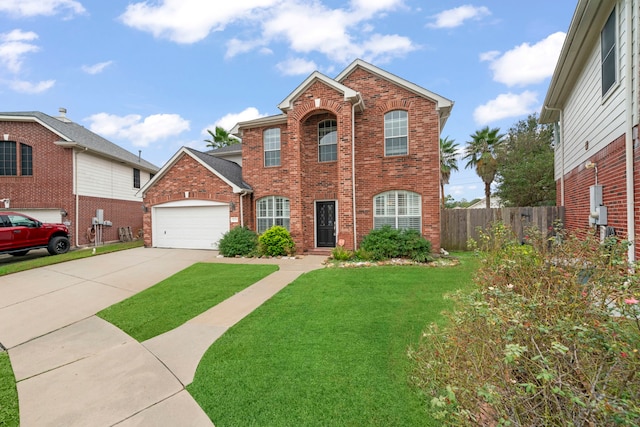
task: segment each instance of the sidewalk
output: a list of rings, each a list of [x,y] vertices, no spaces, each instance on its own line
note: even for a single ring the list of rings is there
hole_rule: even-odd
[[[298,259],[263,260],[216,258],[216,252],[139,248],[52,266],[0,278],[0,342],[8,349],[18,384],[21,426],[110,426],[167,425],[212,426],[211,421],[183,388],[192,381],[199,360],[210,345],[229,328],[304,272],[319,268],[324,257],[308,256]],[[96,312],[156,283],[197,261],[233,263],[274,263],[280,265],[280,270],[177,328],[141,344],[110,324],[94,316]]]

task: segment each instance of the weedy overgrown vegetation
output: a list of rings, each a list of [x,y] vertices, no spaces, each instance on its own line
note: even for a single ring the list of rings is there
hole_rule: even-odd
[[[435,415],[446,425],[525,426],[597,426],[640,425],[640,380],[637,373],[640,366],[640,281],[626,260],[628,242],[612,237],[601,243],[593,237],[555,236],[549,238],[532,229],[524,245],[504,225],[497,223],[472,244],[481,258],[481,266],[475,278],[476,288],[471,292],[460,292],[451,296],[457,304],[444,327],[432,325],[424,332],[420,345],[409,353],[415,364],[414,381],[423,391]]]

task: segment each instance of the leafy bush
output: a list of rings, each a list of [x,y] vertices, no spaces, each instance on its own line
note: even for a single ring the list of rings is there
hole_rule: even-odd
[[[291,255],[295,254],[295,244],[288,230],[281,226],[273,226],[267,230],[258,238],[259,242],[259,250],[261,254],[268,256],[278,256]]]
[[[363,240],[361,244],[361,250],[372,260],[382,260],[394,258],[409,258],[419,262],[425,262],[431,259],[431,243],[424,238],[420,233],[414,230],[400,230],[394,229],[387,225],[379,229],[372,230]]]
[[[607,426],[640,424],[640,382],[637,376],[640,365],[640,308],[640,281],[630,270],[626,260],[627,242],[610,239],[604,246],[591,237],[582,239],[566,235],[560,245],[531,231],[527,245],[521,245],[506,227],[498,223],[475,244],[484,263],[475,278],[477,289],[470,293],[458,293],[452,297],[458,304],[456,311],[448,314],[449,321],[443,329],[433,324],[425,331],[419,347],[410,353],[416,364],[415,383],[425,391],[436,416],[449,425],[542,425]]]
[[[351,251],[347,250],[342,246],[336,246],[332,251],[332,258],[338,261],[348,261],[354,258],[355,254]]]
[[[220,254],[226,257],[244,256],[255,255],[258,245],[258,237],[256,233],[246,227],[235,227],[225,233],[219,242],[219,250]]]

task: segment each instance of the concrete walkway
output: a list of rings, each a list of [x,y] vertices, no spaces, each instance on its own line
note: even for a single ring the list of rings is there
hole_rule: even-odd
[[[0,278],[0,343],[8,350],[17,381],[22,427],[39,426],[212,426],[211,422],[183,387],[192,382],[196,367],[207,348],[230,327],[304,272],[319,268],[324,257],[308,256],[298,259],[263,260],[217,258],[214,251],[202,251],[139,248],[41,268]],[[279,264],[280,270],[177,328],[141,344],[117,328],[93,315],[98,311],[153,285],[196,262],[265,263]]]

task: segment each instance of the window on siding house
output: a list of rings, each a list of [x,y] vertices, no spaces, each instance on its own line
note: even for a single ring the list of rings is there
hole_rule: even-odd
[[[405,155],[408,154],[408,117],[406,111],[398,110],[386,113],[384,117],[385,147],[385,156]]]
[[[24,144],[20,144],[21,156],[21,176],[33,176],[33,166],[32,147],[28,145]]]
[[[281,146],[280,135],[280,128],[266,129],[263,134],[264,154],[264,163],[265,167],[274,166],[280,166],[281,162],[280,153]]]
[[[617,74],[616,60],[616,9],[614,8],[606,22],[604,27],[601,32],[601,63],[602,95],[604,96],[612,87],[616,81],[616,72]]]
[[[17,163],[16,142],[12,141],[0,141],[0,176],[17,176]]]
[[[378,195],[374,197],[374,229],[379,229],[386,225],[388,225],[395,229],[412,229],[421,232],[421,196],[417,193],[406,191],[389,191]]]
[[[140,170],[135,168],[133,170],[133,187],[139,189],[140,187]]]
[[[328,162],[337,160],[337,120],[324,120],[318,124],[318,162]]]
[[[288,198],[277,196],[270,196],[259,199],[257,202],[257,230],[258,234],[261,234],[274,225],[284,226],[288,231],[290,227],[290,203]]]

